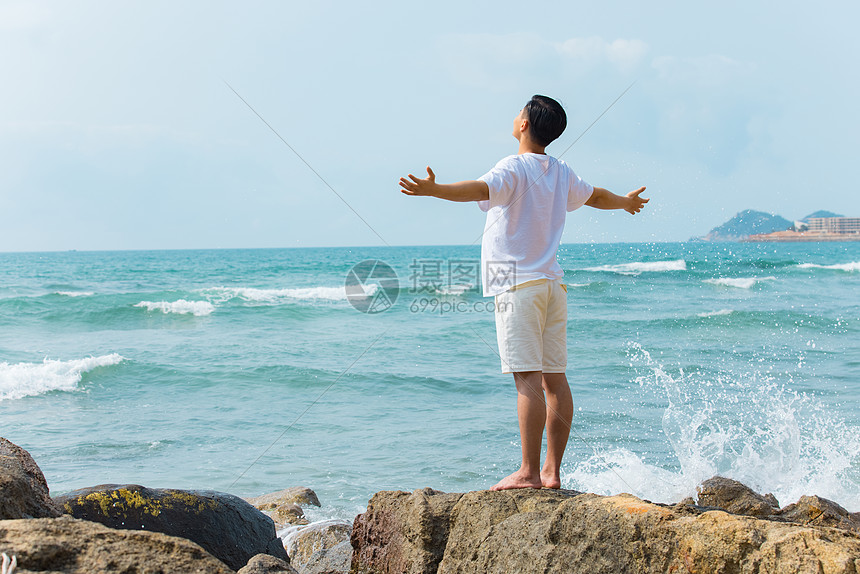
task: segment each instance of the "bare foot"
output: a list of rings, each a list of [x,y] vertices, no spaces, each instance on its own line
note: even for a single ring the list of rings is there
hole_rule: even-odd
[[[496,491],[512,489],[531,488],[540,489],[542,484],[539,476],[531,476],[526,474],[521,471],[518,471],[506,477],[493,486],[490,490]]]
[[[541,475],[541,483],[544,488],[555,489],[560,489],[561,483],[559,475],[554,473],[542,471],[540,477]]]

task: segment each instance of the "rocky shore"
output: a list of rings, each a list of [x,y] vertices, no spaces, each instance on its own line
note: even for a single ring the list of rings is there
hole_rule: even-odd
[[[431,490],[378,492],[352,524],[336,520],[307,524],[302,507],[321,504],[311,489],[296,487],[246,500],[225,493],[148,488],[138,485],[101,485],[52,498],[41,470],[25,450],[0,437],[0,549],[2,574],[185,573],[411,574],[496,573],[785,573],[860,574],[860,513],[850,513],[832,501],[810,495],[782,508],[772,495],[761,495],[733,480],[716,477],[701,484],[696,501],[691,498],[674,505],[657,504],[626,494],[606,496],[562,490],[448,493]]]
[[[351,525],[342,521],[308,524],[301,506],[320,504],[316,494],[308,488],[296,487],[248,500],[220,492],[146,488],[140,485],[99,485],[52,498],[42,471],[26,450],[0,437],[0,554],[1,574],[93,574],[98,573],[157,574],[316,574],[348,572],[352,551],[349,541]]]

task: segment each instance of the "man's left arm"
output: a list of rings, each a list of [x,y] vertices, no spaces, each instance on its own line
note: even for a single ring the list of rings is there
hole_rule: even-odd
[[[646,188],[643,186],[636,190],[630,192],[624,196],[617,195],[604,188],[594,187],[592,195],[584,204],[599,209],[607,210],[622,209],[633,215],[639,212],[649,200],[648,198],[641,198],[640,195]]]

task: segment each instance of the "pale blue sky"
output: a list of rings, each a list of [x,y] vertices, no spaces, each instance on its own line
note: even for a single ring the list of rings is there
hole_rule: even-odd
[[[569,130],[547,151],[559,155],[632,81],[636,84],[564,157],[585,180],[621,193],[646,184],[652,203],[637,217],[585,208],[569,215],[563,241],[675,241],[702,234],[745,208],[774,212],[792,220],[821,208],[860,217],[853,171],[860,148],[858,3],[745,2],[564,2],[533,5],[510,2],[359,3],[347,2],[0,2],[0,251],[374,245],[382,243],[225,85],[227,81],[391,244],[470,244],[479,239],[485,216],[476,206],[401,195],[396,180],[429,164],[442,182],[476,178],[517,147],[510,133],[514,116],[534,92],[558,98],[568,110]]]

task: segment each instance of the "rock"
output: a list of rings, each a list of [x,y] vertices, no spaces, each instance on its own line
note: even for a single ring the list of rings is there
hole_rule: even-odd
[[[112,529],[96,523],[64,516],[59,518],[25,519],[0,521],[0,549],[9,554],[18,556],[16,574],[39,572],[54,574],[83,574],[119,572],[126,574],[232,574],[231,569],[191,541],[159,533]]]
[[[708,507],[719,508],[730,513],[758,517],[764,517],[772,515],[776,510],[768,499],[738,481],[723,477],[714,477],[703,482],[698,488],[698,505]]]
[[[407,573],[435,574],[444,552],[449,533],[449,524],[452,509],[463,495],[456,493],[448,494],[426,488],[411,493],[400,491],[385,491],[376,493],[368,504],[367,512],[358,515],[354,521],[351,542],[353,549],[352,572]]]
[[[595,574],[689,572],[700,574],[726,574],[730,572],[814,572],[824,574],[860,573],[860,538],[852,533],[830,528],[802,526],[685,505],[667,506],[650,503],[627,494],[608,496],[549,490],[484,491],[450,495],[427,489],[413,492],[378,492],[368,504],[368,511],[355,519],[352,540],[354,549],[351,573],[398,573],[475,574],[529,572],[566,574],[591,573]]]
[[[49,490],[43,473],[27,451],[4,438],[0,438],[0,519],[47,518],[61,516],[62,512],[49,496]]]
[[[245,500],[261,510],[271,510],[283,504],[292,503],[300,505],[308,505],[321,506],[318,497],[314,491],[306,487],[298,486],[267,494]]]
[[[289,561],[271,519],[240,498],[228,494],[209,491],[192,491],[165,489],[151,489],[137,485],[102,485],[69,493],[54,499],[73,517],[100,523],[112,528],[152,531],[185,538],[193,541],[235,570],[245,566],[254,555],[264,553]]]
[[[779,509],[780,505],[776,497],[772,493],[768,493],[762,496],[770,505],[774,509]]]
[[[281,528],[290,525],[305,525],[309,524],[300,505],[293,503],[284,503],[272,509],[261,509],[257,507],[262,512],[273,520],[277,528]]]
[[[297,527],[285,537],[285,544],[292,565],[297,569],[300,574],[341,574],[349,572],[352,554],[352,546],[349,541],[352,527],[348,521],[338,520],[325,520],[302,527]]]
[[[296,570],[288,563],[282,560],[266,554],[258,554],[251,559],[246,566],[240,569],[236,574],[298,574]]]
[[[787,506],[779,512],[779,516],[789,521],[806,525],[826,526],[844,529],[860,534],[860,516],[856,513],[852,514],[836,503],[827,499],[816,496],[802,496],[798,502]]]
[[[245,500],[272,518],[278,527],[289,525],[304,525],[308,523],[300,504],[320,506],[318,498],[314,491],[306,487],[299,486]]]
[[[321,552],[314,553],[303,566],[300,574],[348,574],[350,570],[352,554],[353,549],[349,540],[347,539],[330,548],[328,548]]]

